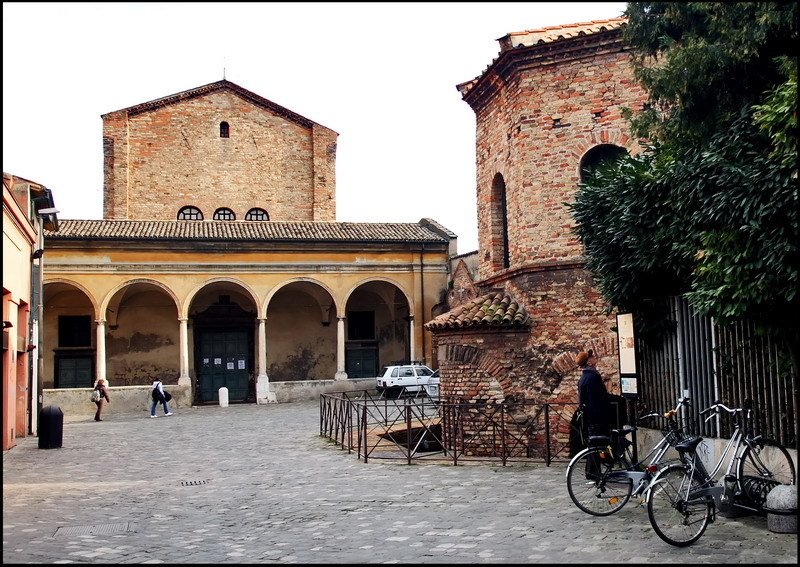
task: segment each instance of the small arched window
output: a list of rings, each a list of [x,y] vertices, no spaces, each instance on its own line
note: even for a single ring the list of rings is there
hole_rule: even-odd
[[[192,206],[185,206],[179,210],[177,216],[177,220],[203,220],[204,218],[203,214],[200,209]]]
[[[214,212],[213,217],[214,220],[219,220],[232,221],[236,219],[235,213],[231,209],[223,207],[224,208],[219,208]]]
[[[258,208],[252,208],[246,213],[245,220],[252,221],[268,221],[269,217],[268,213],[264,209]]]
[[[498,172],[493,179],[491,191],[491,228],[493,239],[496,243],[495,248],[498,257],[502,259],[502,269],[510,268],[509,233],[506,188],[503,176]]]
[[[228,122],[224,121],[220,123],[220,137],[223,138],[229,138],[229,126]]]
[[[609,165],[629,154],[625,148],[611,144],[602,144],[592,148],[584,154],[580,162],[580,181],[583,182],[587,179],[591,172],[605,165]]]

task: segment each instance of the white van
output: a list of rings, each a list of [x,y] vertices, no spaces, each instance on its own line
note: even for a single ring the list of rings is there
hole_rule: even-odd
[[[439,374],[423,364],[410,363],[412,364],[385,366],[383,373],[376,380],[376,388],[379,393],[385,393],[386,397],[397,397],[403,393],[419,394],[423,392],[430,397],[439,397]]]

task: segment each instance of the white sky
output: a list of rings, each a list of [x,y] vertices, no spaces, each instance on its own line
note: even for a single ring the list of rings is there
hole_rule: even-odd
[[[62,219],[102,219],[102,114],[212,83],[225,77],[238,85],[339,133],[337,152],[337,220],[361,222],[414,222],[431,217],[458,235],[458,254],[478,248],[475,176],[475,116],[455,86],[479,76],[499,53],[497,39],[510,32],[620,16],[626,3],[473,2],[453,3],[3,3],[3,171],[49,186]]]

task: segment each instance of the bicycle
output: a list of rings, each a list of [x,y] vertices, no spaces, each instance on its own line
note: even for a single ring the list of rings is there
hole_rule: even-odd
[[[701,537],[709,524],[715,522],[717,509],[725,505],[763,514],[767,495],[771,489],[780,484],[794,484],[796,480],[794,463],[785,447],[773,440],[753,435],[752,410],[746,401],[745,408],[729,408],[719,401],[699,413],[701,417],[710,413],[705,421],[712,419],[723,410],[732,416],[736,428],[710,474],[697,455],[697,447],[704,438],[695,436],[680,442],[675,447],[679,454],[680,463],[670,465],[659,471],[652,481],[646,496],[649,520],[656,534],[667,543],[680,547],[691,545]],[[730,451],[730,459],[721,485],[715,479]]]
[[[679,398],[677,407],[663,414],[653,413],[640,417],[638,421],[659,417],[666,419],[666,424],[662,429],[663,437],[641,460],[634,462],[631,449],[632,443],[626,436],[638,428],[627,426],[611,431],[611,436],[593,436],[589,438],[588,447],[576,454],[567,466],[566,475],[568,493],[574,504],[582,511],[595,516],[608,516],[623,508],[632,496],[637,497],[644,494],[667,451],[685,437],[682,427],[678,424],[676,417],[681,407],[689,404],[689,398]]]

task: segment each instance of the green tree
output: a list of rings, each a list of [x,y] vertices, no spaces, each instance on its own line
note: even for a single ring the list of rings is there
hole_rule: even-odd
[[[797,370],[800,353],[800,208],[797,174],[797,3],[639,2],[628,4],[624,38],[631,50],[635,77],[650,95],[647,107],[639,114],[628,113],[633,132],[647,142],[643,152],[598,169],[581,183],[571,207],[577,234],[585,247],[587,262],[608,302],[623,310],[641,310],[649,299],[684,293],[695,308],[724,322],[745,318],[759,322],[760,328],[786,342]]]

